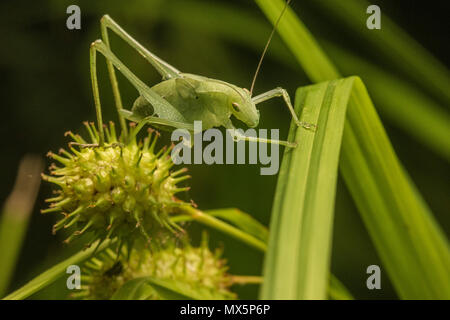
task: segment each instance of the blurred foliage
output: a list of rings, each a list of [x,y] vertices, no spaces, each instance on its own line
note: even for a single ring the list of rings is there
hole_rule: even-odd
[[[0,5],[0,59],[2,110],[0,130],[2,137],[2,182],[0,186],[0,201],[4,201],[12,187],[20,157],[29,152],[44,154],[50,150],[56,151],[68,142],[63,135],[68,130],[82,132],[82,121],[95,119],[89,74],[89,44],[100,36],[99,18],[105,13],[109,14],[151,51],[183,71],[220,79],[245,87],[249,87],[260,53],[271,30],[271,25],[252,1],[163,0],[105,1],[77,1],[55,0],[34,1],[2,1]],[[267,226],[269,220],[277,176],[260,176],[257,165],[190,165],[192,191],[188,195],[203,209],[235,207],[251,214]],[[373,264],[381,264],[346,188],[339,177],[337,189],[332,265],[332,271],[348,288],[356,298],[394,298],[395,294],[386,276],[382,278],[382,291],[369,291],[366,287],[366,266]],[[384,125],[400,159],[447,234],[450,227],[449,169],[447,160],[424,145],[381,114]],[[16,289],[37,274],[74,253],[82,246],[82,240],[68,247],[62,245],[65,234],[50,235],[55,216],[41,216],[37,211],[44,206],[43,199],[51,193],[49,184],[43,183],[11,289]],[[424,1],[381,1],[372,1],[382,7],[382,14],[388,15],[443,63],[448,65],[448,36],[443,28],[447,12],[437,2],[432,8]],[[343,47],[357,57],[368,61],[387,72],[408,82],[408,77],[361,40],[351,27],[342,24],[310,1],[294,0],[292,6],[314,35]],[[295,88],[311,83],[277,35],[271,45],[256,85],[256,94],[282,85],[293,95]],[[223,244],[233,274],[261,274],[262,254],[219,233],[211,232],[211,247]],[[111,41],[116,54],[147,83],[157,83],[160,79],[158,74],[136,53],[115,37]],[[287,137],[290,116],[279,100],[274,100],[260,105],[261,128],[280,128],[280,137]],[[100,90],[105,119],[115,120],[115,110],[105,64],[99,59]],[[80,5],[82,13],[82,29],[70,31],[66,27],[66,7],[72,4]],[[137,96],[132,86],[119,76],[125,106],[129,107]],[[62,284],[58,282],[33,297],[38,298],[57,298],[64,294]],[[257,286],[237,287],[240,298],[257,298]],[[201,227],[192,223],[192,232],[197,241]],[[449,110],[440,100],[430,97],[441,110]],[[415,81],[410,84],[419,91]]]

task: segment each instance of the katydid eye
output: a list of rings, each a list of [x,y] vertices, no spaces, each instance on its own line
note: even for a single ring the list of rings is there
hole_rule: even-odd
[[[232,106],[235,112],[239,112],[240,111],[238,103],[234,102],[233,101]]]

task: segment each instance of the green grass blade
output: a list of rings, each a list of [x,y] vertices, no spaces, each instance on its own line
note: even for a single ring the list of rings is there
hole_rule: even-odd
[[[0,218],[0,251],[1,255],[0,272],[0,298],[6,293],[9,283],[13,275],[14,271],[22,245],[25,238],[26,232],[39,188],[41,179],[40,174],[43,168],[43,160],[38,156],[27,155],[23,158],[19,166],[17,178],[12,192],[7,199],[2,211]]]
[[[265,252],[266,246],[262,245],[261,241],[265,243],[268,241],[268,228],[262,224],[249,214],[242,211],[236,208],[222,208],[217,209],[207,210],[203,212],[195,209],[191,210],[187,214],[175,216],[170,219],[174,222],[179,222],[197,220],[197,221],[206,225],[215,227],[216,229],[232,236],[235,236],[244,233],[256,239],[250,244],[254,247]],[[241,237],[241,241],[249,243],[249,242]],[[201,218],[206,215],[209,218]],[[260,243],[255,246],[256,242]]]
[[[296,112],[303,108],[301,121],[317,124],[318,128],[315,133],[292,125],[288,141],[298,141],[298,146],[294,149],[286,149],[280,170],[272,212],[272,217],[268,252],[265,259],[264,278],[261,294],[262,299],[325,299],[327,295],[335,195],[339,154],[347,104],[354,78],[349,78],[306,87],[299,89],[296,98]]]
[[[377,102],[377,107],[381,114],[392,123],[406,132],[416,139],[429,147],[444,158],[450,161],[450,119],[450,115],[426,95],[401,79],[342,49],[331,43],[326,43],[325,47],[335,60],[341,70],[347,74],[351,74],[357,70],[359,75],[370,90],[373,100]]]
[[[370,3],[364,0],[347,0],[343,1],[327,0],[313,0],[312,3],[337,18],[353,32],[357,33],[363,37],[365,41],[377,50],[377,54],[382,55],[383,58],[391,62],[392,67],[399,69],[406,74],[418,84],[434,95],[439,97],[443,97],[448,106],[450,99],[450,75],[448,69],[417,42],[400,28],[383,13],[383,8],[381,8],[381,30],[369,30],[366,26],[366,20],[369,15],[365,12]]]
[[[353,300],[353,297],[346,287],[334,276],[332,274],[330,277],[330,285],[328,289],[328,295],[330,299],[335,300]]]
[[[357,80],[348,108],[343,140],[342,154],[340,168],[344,178],[382,261],[400,297],[407,299],[429,299],[450,298],[450,253],[447,240],[421,196],[398,160],[366,90],[362,82]]]
[[[81,263],[85,260],[91,257],[95,250],[97,248],[97,253],[108,247],[112,242],[109,240],[105,240],[98,248],[97,247],[98,242],[94,243],[90,248],[81,251],[69,258],[56,265],[39,275],[22,287],[5,297],[4,300],[20,300],[25,299],[31,295],[49,285],[54,282],[66,273],[66,270],[68,266]]]
[[[399,162],[394,152],[373,105],[362,82],[357,77],[349,102],[343,138],[340,169],[385,267],[400,297],[413,299],[434,298],[450,298],[450,254],[447,240],[434,219],[429,209]],[[306,29],[290,9],[279,24],[278,31],[307,73],[315,81],[336,77],[336,70]],[[255,0],[272,22],[277,18],[284,5],[282,0]],[[274,272],[270,265],[277,263],[271,260],[278,258],[272,252],[266,264],[269,272]],[[271,232],[271,239],[278,237]],[[276,223],[272,223],[276,229],[280,227]],[[269,242],[269,247],[276,245]],[[269,289],[262,294],[269,294]],[[274,221],[280,219],[275,216]]]
[[[449,280],[450,254],[446,239],[430,212],[398,161],[362,82],[358,77],[352,77],[299,88],[296,99],[296,111],[302,110],[302,121],[317,123],[318,129],[315,134],[299,129],[292,125],[289,139],[294,139],[300,143],[296,149],[286,151],[280,171],[272,213],[269,247],[265,262],[264,279],[261,295],[263,299],[325,299],[330,255],[330,246],[339,150],[342,135],[342,148],[340,168],[376,248],[393,283],[402,299],[450,298]],[[348,102],[348,112],[344,116]],[[345,119],[345,130],[342,134]]]
[[[259,239],[265,242],[268,242],[269,233],[267,228],[250,215],[238,209],[234,208],[226,208],[222,209],[207,210],[206,213],[215,217],[222,219],[231,223],[238,227],[238,228]]]
[[[313,36],[300,20],[296,16],[292,9],[288,7],[277,27],[278,32],[309,78],[314,82],[319,82],[336,79],[341,77],[337,69],[322,50]],[[255,1],[273,24],[276,21],[285,5],[284,1],[280,0],[255,0]]]
[[[419,92],[402,80],[368,67],[363,69],[367,72],[361,76],[368,75],[362,79],[369,80],[367,84],[374,96],[383,103],[380,104],[381,109],[393,123],[414,137],[445,158],[449,159],[448,116],[438,105],[425,95]],[[313,82],[318,82],[340,78],[341,76],[334,65],[304,25],[295,15],[292,10],[288,10],[277,28],[282,38],[306,73]],[[406,48],[403,53],[416,63],[406,65],[408,70],[412,70],[413,75],[416,65],[423,69],[421,73],[427,73],[429,78],[435,77],[431,83],[436,83],[437,79],[441,79],[438,84],[430,86],[434,88],[446,88],[448,95],[449,89],[448,71],[432,58],[428,60],[435,67],[429,66],[429,69],[422,68],[424,59],[431,56],[422,48],[417,56],[409,56],[409,52],[415,52],[412,48],[417,46],[414,41],[405,35],[395,33],[389,41],[393,46],[399,38],[410,39],[400,46]],[[283,1],[279,0],[270,1],[266,0],[255,0],[272,23],[276,20],[284,5]],[[335,49],[329,53],[340,62],[347,63],[342,70],[359,70],[357,59],[354,65],[352,60],[343,58]],[[332,1],[333,5],[328,1],[318,1],[322,5],[326,2],[331,6],[350,6],[347,1]],[[372,39],[378,39],[377,46],[382,45],[382,40],[377,37],[368,37]],[[358,21],[367,16],[359,12]],[[383,25],[382,30],[387,31],[390,26]],[[365,32],[370,30],[358,27],[359,31]],[[356,19],[344,18],[351,23]],[[423,78],[420,83],[429,83]],[[340,15],[339,9],[335,13]],[[387,50],[380,50],[384,52],[391,52]],[[365,22],[361,25],[365,26]]]
[[[180,211],[183,213],[182,220],[186,220],[185,215],[202,224],[208,226],[224,233],[255,248],[256,249],[261,251],[265,251],[267,247],[266,242],[259,239],[247,232],[231,225],[226,222],[219,219],[209,214],[203,212],[190,206],[182,206]],[[172,219],[173,221],[177,221],[177,219]]]

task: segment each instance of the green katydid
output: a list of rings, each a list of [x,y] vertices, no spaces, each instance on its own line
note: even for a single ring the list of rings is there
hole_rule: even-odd
[[[106,59],[115,102],[124,135],[127,131],[124,118],[137,122],[141,125],[146,123],[161,127],[173,129],[186,129],[193,133],[195,120],[202,121],[203,130],[222,126],[229,129],[235,141],[243,140],[257,142],[274,143],[290,147],[295,147],[297,143],[293,142],[266,139],[244,135],[235,130],[231,120],[232,115],[252,128],[259,124],[259,112],[255,105],[275,97],[282,97],[296,124],[306,129],[314,129],[315,125],[299,121],[286,90],[280,87],[253,97],[252,93],[255,81],[265,53],[279,21],[290,0],[288,0],[274,27],[265,47],[257,68],[250,90],[223,81],[181,72],[146,49],[117,24],[112,18],[106,15],[101,18],[101,29],[102,39],[91,43],[90,54],[91,77],[100,137],[100,146],[103,142],[103,128],[96,68],[96,53],[100,52]],[[143,82],[118,59],[111,51],[108,34],[108,29],[115,33],[139,53],[153,66],[162,77],[162,82],[150,87]],[[123,108],[116,76],[115,69],[119,70],[138,91],[140,95],[135,101],[131,111]]]

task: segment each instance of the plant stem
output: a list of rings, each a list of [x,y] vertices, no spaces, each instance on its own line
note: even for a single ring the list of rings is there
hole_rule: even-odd
[[[247,284],[261,284],[263,280],[263,277],[259,276],[248,276],[232,275],[231,278],[231,283],[234,284],[244,285]]]
[[[263,252],[267,251],[267,245],[263,242],[248,234],[218,219],[206,214],[201,211],[190,206],[186,205],[181,207],[182,213],[189,215],[193,219],[203,224],[225,233]]]

